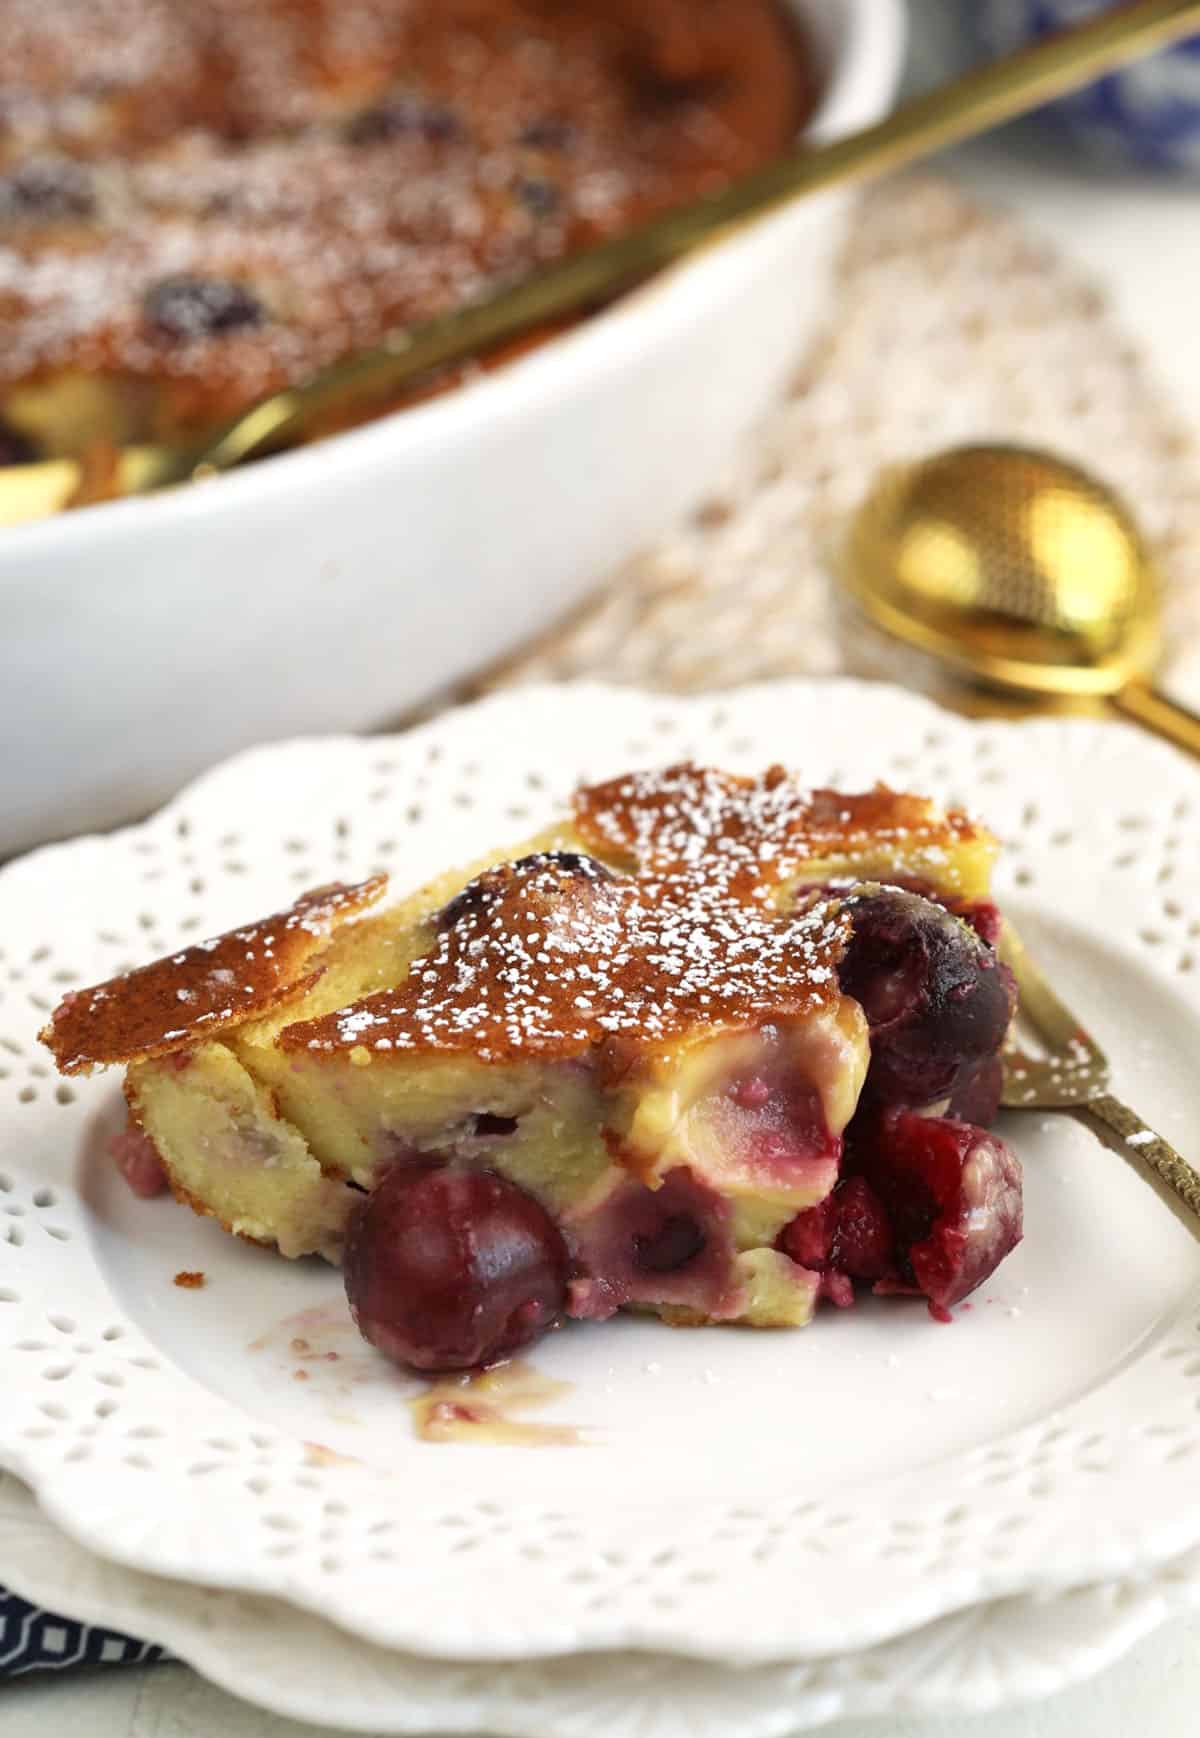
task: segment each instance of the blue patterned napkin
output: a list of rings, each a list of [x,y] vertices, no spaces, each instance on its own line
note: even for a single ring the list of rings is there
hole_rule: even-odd
[[[43,1611],[0,1587],[0,1680],[39,1670],[59,1670],[82,1665],[115,1665],[152,1663],[167,1657],[162,1648]]]

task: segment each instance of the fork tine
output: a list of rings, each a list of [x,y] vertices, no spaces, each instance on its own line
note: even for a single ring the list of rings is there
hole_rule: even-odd
[[[1014,973],[1019,991],[1019,1012],[1026,1016],[1052,1050],[1065,1053],[1082,1045],[1097,1066],[1107,1070],[1107,1060],[1102,1050],[1077,1018],[1057,996],[1028,951],[1011,919],[1005,916],[999,948],[1001,957]]]

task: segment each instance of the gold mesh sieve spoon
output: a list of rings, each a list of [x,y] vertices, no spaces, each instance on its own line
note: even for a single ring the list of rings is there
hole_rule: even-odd
[[[1118,496],[1087,472],[1047,453],[1014,446],[980,445],[958,448],[884,474],[856,515],[843,553],[842,576],[847,589],[873,624],[973,681],[1032,699],[1093,695],[1192,753],[1200,754],[1200,718],[1155,690],[1148,679],[1158,657],[1161,630],[1158,579],[1138,527]]]

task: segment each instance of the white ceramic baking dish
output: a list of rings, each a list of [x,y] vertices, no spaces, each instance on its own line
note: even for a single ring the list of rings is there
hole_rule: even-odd
[[[6,749],[0,785],[0,855],[52,836],[113,823],[148,809],[203,767],[257,740],[374,727],[504,652],[577,602],[610,569],[705,493],[826,312],[831,270],[847,207],[844,196],[828,196],[771,218],[661,278],[641,293],[464,391],[205,485],[82,511],[0,534],[0,730]],[[898,82],[904,39],[904,0],[793,0],[824,65],[824,95],[810,132],[824,139],[860,128],[887,112]]]

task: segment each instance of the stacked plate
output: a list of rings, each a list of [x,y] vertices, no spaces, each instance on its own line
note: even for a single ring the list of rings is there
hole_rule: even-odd
[[[807,1334],[681,1333],[641,1320],[563,1331],[536,1350],[537,1373],[565,1385],[539,1419],[577,1428],[578,1442],[537,1448],[418,1442],[405,1403],[418,1391],[356,1341],[336,1276],[238,1244],[168,1203],[135,1201],[100,1155],[121,1108],[115,1081],[56,1084],[34,1034],[63,990],[282,904],[284,892],[385,867],[404,885],[537,827],[580,780],[688,756],[746,771],[783,759],[814,781],[859,788],[879,778],[974,807],[1006,842],[998,893],[1070,1002],[1087,1012],[1126,1096],[1184,1150],[1198,1122],[1200,781],[1191,764],[1133,731],[1081,721],[970,725],[889,688],[826,682],[682,701],[595,688],[523,690],[393,740],[293,742],[229,762],[142,828],[50,849],[0,875],[0,1463],[0,1566],[18,1593],[167,1645],[232,1690],[275,1710],[366,1731],[484,1731],[530,1735],[780,1733],[858,1712],[979,1708],[1057,1688],[1101,1665],[1200,1591],[1200,1266],[1194,1241],[1136,1178],[1074,1121],[1029,1114],[1004,1129],[1026,1164],[1027,1241],[947,1328],[902,1302],[824,1314]],[[202,1288],[173,1286],[180,1271],[205,1275]]]

